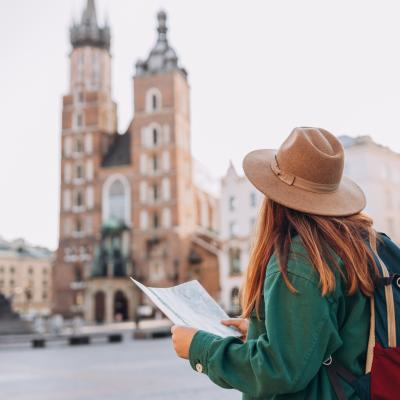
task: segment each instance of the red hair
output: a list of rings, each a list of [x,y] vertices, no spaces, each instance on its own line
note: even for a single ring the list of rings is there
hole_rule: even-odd
[[[247,318],[254,308],[259,313],[267,265],[271,257],[275,253],[282,276],[288,288],[293,294],[297,290],[290,282],[287,271],[287,266],[292,238],[294,234],[298,234],[302,240],[311,262],[319,277],[322,296],[334,291],[335,285],[335,278],[334,273],[328,262],[336,268],[346,283],[348,295],[352,294],[359,288],[366,296],[371,296],[374,290],[373,277],[370,266],[373,266],[373,271],[377,270],[372,251],[366,242],[367,237],[376,244],[376,234],[372,226],[373,222],[370,218],[361,213],[346,217],[331,217],[312,215],[293,210],[279,204],[265,197],[259,213],[256,232],[249,261],[242,298],[242,317]],[[341,259],[345,265],[342,269],[335,260],[329,249],[333,250]]]

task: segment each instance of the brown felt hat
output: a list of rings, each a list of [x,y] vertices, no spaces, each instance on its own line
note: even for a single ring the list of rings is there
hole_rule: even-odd
[[[344,149],[339,140],[332,134],[324,129],[308,127],[300,127],[294,129],[278,150],[266,149],[255,150],[247,154],[243,161],[243,167],[245,174],[254,186],[269,198],[278,203],[292,209],[311,214],[327,216],[346,216],[355,214],[363,210],[366,204],[365,195],[359,186],[348,178],[343,176],[344,160]]]

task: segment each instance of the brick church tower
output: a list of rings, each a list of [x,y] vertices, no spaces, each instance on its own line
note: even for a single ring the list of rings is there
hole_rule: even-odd
[[[101,189],[98,183],[99,170],[103,156],[117,131],[116,106],[111,97],[111,74],[110,31],[108,26],[100,27],[97,22],[94,0],[88,0],[80,22],[70,27],[70,38],[72,49],[70,56],[70,84],[69,93],[63,97],[61,146],[62,153],[61,162],[61,181],[59,243],[54,273],[54,282],[56,289],[54,300],[54,311],[69,314],[83,311],[83,293],[85,272],[92,259],[95,237],[101,226]]]
[[[81,22],[71,27],[71,93],[64,97],[62,138],[63,142],[60,224],[60,240],[55,271],[55,310],[66,314],[83,313],[87,321],[106,322],[131,319],[136,315],[138,305],[148,302],[128,279],[130,275],[151,286],[168,286],[197,278],[215,298],[219,296],[218,243],[216,236],[217,199],[206,187],[199,184],[190,146],[190,92],[186,70],[181,67],[176,53],[168,42],[166,12],[160,11],[157,15],[157,39],[147,58],[136,63],[136,71],[133,78],[134,104],[132,121],[124,134],[117,134],[116,123],[116,107],[111,98],[110,69],[110,28],[98,26],[93,1],[88,0]]]

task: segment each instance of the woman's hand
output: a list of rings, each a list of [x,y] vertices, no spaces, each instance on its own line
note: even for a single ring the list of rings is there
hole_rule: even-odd
[[[244,341],[246,341],[248,329],[248,320],[246,319],[239,318],[236,318],[232,319],[222,320],[221,322],[223,325],[233,327],[237,329],[242,334],[241,339]]]
[[[173,346],[177,355],[182,358],[187,359],[189,358],[189,350],[193,337],[197,331],[197,329],[185,326],[173,325],[171,328]]]

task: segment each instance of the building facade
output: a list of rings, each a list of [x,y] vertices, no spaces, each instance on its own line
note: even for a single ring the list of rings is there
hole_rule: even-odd
[[[246,269],[249,258],[253,234],[255,230],[258,213],[263,196],[259,191],[254,188],[245,176],[239,176],[231,162],[226,174],[221,181],[221,193],[219,206],[220,212],[220,221],[219,226],[221,245],[219,256],[221,291],[221,303],[224,309],[229,313],[236,316],[240,312],[239,295],[242,286],[243,274]]]
[[[97,21],[94,1],[88,0],[80,22],[72,26],[70,33],[72,49],[70,56],[71,79],[70,92],[63,99],[62,157],[61,168],[60,238],[54,277],[55,291],[54,311],[69,315],[81,312],[88,321],[107,322],[134,318],[138,306],[146,301],[127,278],[132,275],[149,286],[168,286],[195,278],[200,280],[211,294],[217,298],[219,292],[218,269],[218,243],[216,235],[217,216],[217,199],[207,189],[196,184],[190,145],[190,91],[186,69],[181,67],[176,53],[168,42],[166,16],[162,10],[157,14],[157,37],[156,42],[146,59],[137,63],[132,85],[135,99],[132,111],[134,116],[126,132],[122,134],[117,133],[117,108],[111,97],[111,82],[110,29],[106,26],[100,27]]]
[[[20,239],[9,242],[2,239],[0,241],[0,293],[11,301],[12,310],[22,315],[29,316],[39,315],[44,316],[49,315],[51,310],[52,286],[51,274],[52,270],[53,254],[48,249],[40,247],[33,246]]]
[[[388,148],[376,143],[368,136],[351,137],[347,136],[341,136],[340,139],[345,148],[345,165],[344,174],[357,182],[363,190],[367,199],[367,204],[365,212],[373,218],[376,229],[385,232],[394,240],[400,244],[400,155]]]

